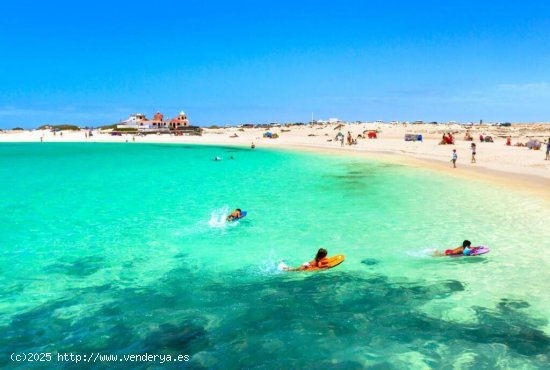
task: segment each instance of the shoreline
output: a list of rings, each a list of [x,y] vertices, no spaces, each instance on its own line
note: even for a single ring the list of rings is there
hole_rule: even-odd
[[[435,133],[426,131],[429,127],[413,127],[415,133],[424,131],[424,142],[407,142],[402,139],[403,134],[413,130],[400,127],[372,127],[380,132],[378,139],[360,139],[356,145],[342,147],[330,137],[336,132],[333,127],[322,127],[306,126],[293,128],[291,133],[283,127],[270,130],[279,133],[279,139],[269,139],[261,137],[266,129],[241,129],[235,128],[205,129],[203,136],[179,136],[151,135],[142,137],[130,135],[112,136],[108,133],[94,133],[93,138],[85,138],[84,132],[65,132],[63,137],[44,131],[27,131],[0,135],[0,143],[40,142],[41,136],[46,144],[50,142],[154,144],[183,144],[249,147],[253,141],[257,148],[301,151],[329,155],[343,155],[366,159],[368,158],[420,168],[427,168],[442,174],[462,179],[471,179],[498,184],[526,193],[534,194],[550,201],[550,161],[544,161],[545,149],[536,151],[522,147],[504,146],[504,139],[495,138],[495,143],[478,143],[478,163],[470,164],[470,153],[469,146],[471,142],[460,140],[461,132],[456,132],[457,128],[440,128],[440,131],[455,131],[456,143],[452,145],[438,145],[437,137],[440,132]],[[361,133],[368,130],[365,126],[356,124],[343,127],[341,131],[351,131],[355,138],[357,132]],[[456,170],[449,164],[451,149],[457,149],[459,156]],[[550,137],[550,125],[541,132],[535,132],[540,137]],[[525,140],[533,136],[533,132],[522,132]]]
[[[435,159],[420,158],[398,154],[399,153],[387,152],[348,151],[312,146],[305,146],[283,145],[284,146],[272,147],[268,149],[301,151],[304,152],[311,152],[323,155],[338,155],[356,157],[362,159],[373,159],[390,163],[432,170],[440,174],[451,176],[463,179],[472,179],[483,182],[487,182],[496,184],[519,191],[523,193],[532,194],[550,201],[550,192],[548,186],[550,186],[550,180],[540,176],[534,175],[528,175],[477,167],[459,167],[454,169],[442,161]]]

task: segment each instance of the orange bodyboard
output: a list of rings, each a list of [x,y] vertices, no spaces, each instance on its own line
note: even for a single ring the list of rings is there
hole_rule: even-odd
[[[341,255],[336,255],[331,257],[327,257],[328,263],[327,267],[320,268],[318,267],[310,267],[301,271],[311,271],[324,270],[332,268],[337,266],[342,263],[345,259],[345,256],[340,254]]]

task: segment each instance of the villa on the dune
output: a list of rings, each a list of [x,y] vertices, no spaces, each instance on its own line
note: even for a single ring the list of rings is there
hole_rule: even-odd
[[[117,123],[117,129],[136,129],[137,131],[145,133],[150,132],[170,133],[170,132],[186,134],[200,134],[200,128],[189,125],[189,121],[185,112],[181,111],[176,117],[169,119],[164,119],[164,115],[157,111],[153,118],[154,119],[149,119],[142,113],[131,114],[128,119]]]

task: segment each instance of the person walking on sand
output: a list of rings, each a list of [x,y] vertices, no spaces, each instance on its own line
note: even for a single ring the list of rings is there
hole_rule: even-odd
[[[453,164],[453,168],[457,168],[456,167],[457,156],[456,149],[453,149],[452,157],[451,161]]]
[[[476,145],[475,143],[471,143],[471,153],[472,151],[471,163],[476,163],[476,157],[475,159],[476,153]]]

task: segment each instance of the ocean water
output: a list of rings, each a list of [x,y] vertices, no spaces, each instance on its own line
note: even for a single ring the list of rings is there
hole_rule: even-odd
[[[288,368],[385,369],[548,369],[550,361],[550,209],[548,201],[492,184],[447,177],[433,171],[366,159],[284,151],[226,147],[157,144],[29,143],[0,145],[0,368],[77,368],[74,362],[58,362],[58,353],[117,355],[142,354],[189,355],[189,362],[116,362],[117,367],[151,369],[177,368],[254,369]],[[346,262],[333,270],[311,273],[281,273],[276,266],[282,261],[295,266],[311,259],[321,246],[333,254],[346,254]],[[431,257],[431,251],[457,247],[464,239],[492,248],[488,255],[467,258]],[[10,354],[52,353],[52,361],[13,362]],[[228,224],[222,219],[236,207],[249,211],[247,218]],[[113,363],[96,361],[79,363],[78,367],[113,368]]]

